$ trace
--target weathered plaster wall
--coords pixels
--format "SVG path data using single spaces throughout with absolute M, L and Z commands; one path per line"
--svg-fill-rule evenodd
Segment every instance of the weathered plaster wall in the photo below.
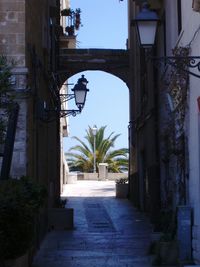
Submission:
M 199 79 L 190 75 L 189 85 L 188 110 L 188 118 L 186 130 L 188 132 L 189 150 L 189 184 L 188 182 L 189 190 L 189 204 L 192 206 L 193 210 L 194 225 L 193 226 L 193 255 L 195 262 L 200 263 L 200 115 L 197 104 L 197 99 L 200 95 Z M 182 21 L 183 23 L 182 36 L 179 42 L 179 46 L 185 46 L 189 45 L 191 49 L 191 56 L 200 56 L 200 23 L 199 25 L 200 17 L 200 13 L 192 11 L 192 1 L 182 0 Z

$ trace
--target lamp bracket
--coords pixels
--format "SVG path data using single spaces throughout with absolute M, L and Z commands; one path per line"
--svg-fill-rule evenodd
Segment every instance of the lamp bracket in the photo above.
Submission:
M 81 105 L 79 108 L 80 109 L 74 110 L 76 109 L 68 110 L 56 108 L 54 109 L 46 109 L 45 107 L 45 111 L 48 117 L 49 114 L 50 116 L 50 113 L 56 115 L 54 116 L 58 115 L 60 118 L 69 116 L 71 115 L 75 117 L 77 114 L 81 113 L 82 109 Z
M 183 71 L 195 77 L 200 78 L 200 56 L 180 56 L 154 57 L 150 56 L 151 61 L 153 61 L 153 63 L 159 65 L 160 67 L 160 64 L 170 65 L 175 68 L 179 70 Z M 190 69 L 193 69 L 197 71 L 193 71 Z
M 56 118 L 62 118 L 66 117 L 71 116 L 75 117 L 76 115 L 81 113 L 81 109 L 75 110 L 60 110 L 56 109 L 48 110 L 50 109 L 45 109 L 41 115 L 40 113 L 39 119 L 43 121 L 49 123 L 47 122 L 52 122 L 58 119 Z
M 74 94 L 59 94 L 60 99 L 61 103 L 63 103 L 68 101 L 76 97 L 75 96 Z
M 81 112 L 81 109 L 77 109 L 79 110 L 61 110 L 59 111 L 61 119 L 63 117 L 67 117 L 71 115 L 74 117 L 78 114 L 82 113 Z
M 76 116 L 79 112 L 80 114 L 84 106 L 86 98 L 86 95 L 89 90 L 86 86 L 88 82 L 86 78 L 82 74 L 81 78 L 79 78 L 77 83 L 72 90 L 75 93 L 71 94 L 60 94 L 60 86 L 59 81 L 57 75 L 60 75 L 57 73 L 51 73 L 51 75 L 50 90 L 53 97 L 53 107 L 52 109 L 48 109 L 45 100 L 43 104 L 43 105 L 38 104 L 39 108 L 38 107 L 41 119 L 45 121 L 52 121 L 50 118 L 51 114 L 52 114 L 54 118 L 64 117 L 71 116 L 69 115 Z M 74 98 L 75 98 L 75 102 L 78 108 L 77 110 L 68 110 L 62 109 L 62 104 Z M 71 84 L 65 83 L 64 85 L 73 85 Z M 81 98 L 79 100 L 79 94 L 81 94 Z

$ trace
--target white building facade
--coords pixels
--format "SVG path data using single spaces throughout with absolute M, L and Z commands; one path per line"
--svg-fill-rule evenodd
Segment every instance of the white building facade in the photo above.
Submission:
M 155 184 L 153 180 L 155 176 L 160 187 L 160 194 L 156 201 L 158 202 L 160 197 L 160 210 L 172 210 L 176 213 L 177 207 L 191 207 L 191 250 L 192 258 L 196 264 L 200 264 L 200 63 L 200 58 L 194 63 L 198 66 L 194 68 L 188 67 L 189 57 L 200 57 L 200 0 L 148 0 L 151 9 L 157 12 L 160 20 L 156 37 L 156 41 L 153 51 L 153 56 L 158 59 L 162 57 L 166 58 L 173 57 L 186 57 L 183 61 L 175 60 L 175 67 L 170 64 L 166 61 L 162 61 L 156 71 L 156 64 L 148 62 L 147 55 L 139 46 L 134 21 L 135 16 L 141 11 L 143 1 L 129 1 L 129 2 L 129 36 L 128 45 L 131 52 L 132 71 L 133 75 L 130 100 L 135 106 L 135 113 L 131 114 L 131 120 L 134 134 L 131 141 L 135 151 L 131 156 L 131 160 L 135 162 L 134 168 L 130 174 L 133 181 L 133 185 L 138 185 L 136 204 L 142 209 L 147 210 L 150 214 L 152 208 L 147 205 L 155 198 L 151 197 L 159 193 L 154 193 Z M 153 173 L 152 168 L 151 159 L 148 157 L 149 153 L 156 156 L 154 166 L 157 164 L 159 171 Z M 145 143 L 144 136 L 149 136 L 151 142 L 155 142 L 156 148 L 151 148 L 149 142 Z M 155 113 L 149 112 L 148 107 L 152 103 L 152 109 Z M 185 69 L 195 73 L 198 77 L 185 71 Z M 143 114 L 150 114 L 148 117 Z M 151 133 L 149 130 L 152 124 Z
M 192 244 L 193 254 L 193 258 L 196 263 L 200 263 L 200 116 L 200 107 L 198 104 L 198 99 L 200 96 L 200 78 L 195 77 L 191 75 L 189 77 L 188 106 L 188 118 L 187 122 L 188 142 L 189 164 L 188 199 L 188 203 L 193 209 L 193 220 L 192 237 L 193 241 Z M 190 56 L 200 56 L 200 3 L 199 5 L 199 10 L 197 4 L 198 6 L 199 1 L 194 1 L 192 9 L 192 1 L 184 0 L 182 2 L 182 35 L 180 39 L 180 45 L 184 47 L 188 46 L 190 50 Z M 197 68 L 193 70 L 196 74 L 200 75 L 199 71 Z
M 192 247 L 192 258 L 196 264 L 200 264 L 200 106 L 198 100 L 200 96 L 200 78 L 190 74 L 189 75 L 175 70 L 174 77 L 172 74 L 170 82 L 165 73 L 163 81 L 167 81 L 167 92 L 169 92 L 171 100 L 168 99 L 168 104 L 172 100 L 171 115 L 169 116 L 174 116 L 174 126 L 175 132 L 174 137 L 175 148 L 179 147 L 179 140 L 183 135 L 184 141 L 183 145 L 186 150 L 180 149 L 181 155 L 178 155 L 177 149 L 173 157 L 171 156 L 170 160 L 173 161 L 173 165 L 169 166 L 169 172 L 176 177 L 173 182 L 175 195 L 173 198 L 173 205 L 178 206 L 184 205 L 191 207 L 192 213 L 191 223 Z M 163 2 L 165 21 L 165 47 L 161 48 L 158 52 L 158 56 L 163 56 L 163 51 L 165 56 L 176 56 L 180 53 L 187 57 L 200 57 L 200 9 L 199 1 L 185 0 L 175 1 L 165 0 Z M 188 67 L 188 70 L 200 76 L 199 67 L 193 68 Z M 160 45 L 160 38 L 162 34 L 159 32 L 157 41 Z M 161 176 L 163 173 L 163 168 L 161 163 Z M 196 62 L 200 62 L 200 58 Z M 176 80 L 174 84 L 173 78 Z M 163 181 L 163 176 L 160 180 Z M 182 166 L 180 162 L 182 159 Z M 179 97 L 179 100 L 175 99 Z

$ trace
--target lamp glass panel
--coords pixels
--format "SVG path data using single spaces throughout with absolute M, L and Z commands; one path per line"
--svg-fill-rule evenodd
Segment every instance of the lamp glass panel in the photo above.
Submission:
M 84 105 L 87 91 L 85 90 L 76 90 L 75 93 L 75 99 L 76 105 Z
M 157 21 L 138 21 L 138 28 L 140 40 L 142 46 L 150 46 L 154 45 L 155 41 L 156 30 L 157 26 Z
M 96 135 L 97 131 L 97 128 L 95 127 L 93 127 L 92 130 L 93 135 Z

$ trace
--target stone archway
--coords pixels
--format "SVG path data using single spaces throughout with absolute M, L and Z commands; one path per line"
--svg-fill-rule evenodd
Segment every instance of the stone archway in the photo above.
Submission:
M 131 85 L 130 78 L 131 75 L 130 70 L 130 57 L 129 50 L 117 49 L 70 49 L 60 48 L 59 57 L 59 66 L 54 76 L 55 80 L 54 81 L 53 100 L 57 99 L 59 93 L 59 89 L 68 79 L 74 75 L 84 71 L 102 71 L 107 73 L 113 75 L 121 80 L 126 84 L 128 89 L 130 90 L 130 83 Z
M 59 77 L 60 84 L 64 83 L 64 81 L 75 74 L 83 71 L 94 70 L 104 71 L 111 74 L 115 75 L 126 83 L 129 88 L 130 82 L 130 76 L 129 71 L 130 73 L 129 58 L 129 50 L 107 49 L 61 49 L 59 57 L 59 68 L 57 73 Z

